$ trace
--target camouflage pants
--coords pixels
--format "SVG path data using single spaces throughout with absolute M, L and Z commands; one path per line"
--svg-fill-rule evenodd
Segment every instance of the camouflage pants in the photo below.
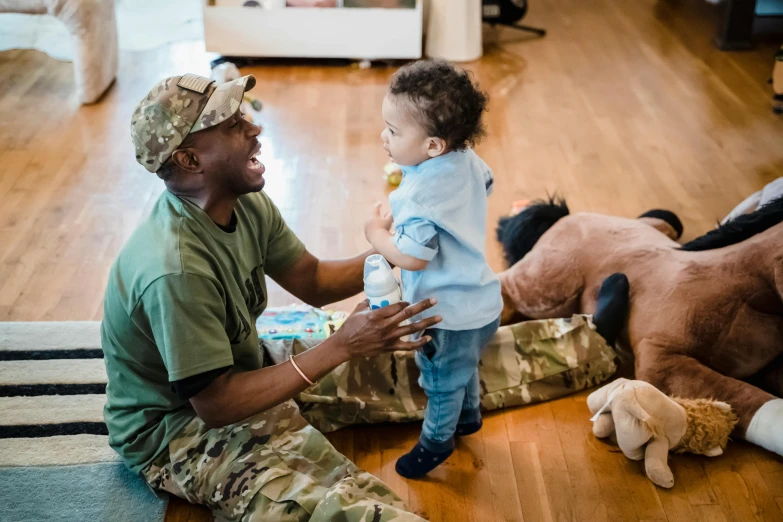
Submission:
M 198 417 L 194 418 L 143 473 L 146 480 L 153 488 L 163 490 L 197 504 L 209 507 L 218 521 L 228 520 L 246 522 L 332 521 L 355 522 L 425 522 L 420 517 L 408 512 L 400 499 L 382 482 L 370 474 L 359 469 L 331 445 L 325 437 L 306 422 L 292 400 L 240 422 L 218 429 L 208 429 Z
M 422 419 L 428 399 L 417 383 L 419 372 L 412 353 L 398 352 L 383 357 L 356 359 L 345 363 L 294 399 L 281 405 L 231 426 L 209 430 L 197 417 L 170 443 L 169 448 L 143 472 L 150 485 L 210 508 L 219 520 L 260 521 L 422 521 L 418 516 L 408 513 L 399 498 L 381 481 L 359 469 L 335 450 L 322 434 L 355 423 L 400 422 Z M 532 321 L 500 328 L 482 354 L 479 367 L 482 409 L 491 410 L 557 398 L 596 385 L 608 379 L 615 371 L 614 352 L 597 333 L 588 317 L 575 316 L 570 319 Z M 315 342 L 298 340 L 264 343 L 266 354 L 275 364 L 315 346 Z
M 596 332 L 589 317 L 576 315 L 569 319 L 555 319 L 524 322 L 500 328 L 481 355 L 479 371 L 482 410 L 488 411 L 558 398 L 603 383 L 616 371 L 615 353 Z M 343 364 L 295 398 L 305 419 L 320 431 L 326 433 L 354 424 L 415 421 L 423 418 L 428 398 L 418 384 L 419 371 L 412 352 L 396 352 L 386 356 L 353 360 Z M 318 344 L 307 340 L 265 342 L 265 350 L 275 363 L 284 361 L 289 354 L 298 354 Z

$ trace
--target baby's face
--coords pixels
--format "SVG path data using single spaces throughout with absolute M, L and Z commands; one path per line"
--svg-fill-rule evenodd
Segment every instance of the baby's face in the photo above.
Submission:
M 383 102 L 382 113 L 386 126 L 381 135 L 383 146 L 392 161 L 401 166 L 415 166 L 431 157 L 429 150 L 431 141 L 426 132 L 415 120 L 411 114 L 411 108 L 408 101 L 388 93 Z

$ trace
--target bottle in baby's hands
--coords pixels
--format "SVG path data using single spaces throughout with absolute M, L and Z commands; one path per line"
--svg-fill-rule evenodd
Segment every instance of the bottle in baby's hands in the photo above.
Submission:
M 366 296 L 369 300 L 371 309 L 375 309 L 397 303 L 402 300 L 402 294 L 400 282 L 395 276 L 390 266 L 384 257 L 379 254 L 374 254 L 366 257 L 364 268 L 364 288 Z

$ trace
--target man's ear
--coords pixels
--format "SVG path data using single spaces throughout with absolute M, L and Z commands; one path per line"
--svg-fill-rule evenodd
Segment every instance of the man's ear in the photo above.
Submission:
M 429 137 L 427 146 L 427 153 L 430 158 L 433 158 L 441 155 L 445 153 L 448 147 L 446 141 L 441 138 L 435 137 Z
M 178 167 L 187 172 L 197 172 L 200 167 L 198 156 L 195 150 L 191 148 L 179 148 L 174 151 L 171 157 L 171 159 Z

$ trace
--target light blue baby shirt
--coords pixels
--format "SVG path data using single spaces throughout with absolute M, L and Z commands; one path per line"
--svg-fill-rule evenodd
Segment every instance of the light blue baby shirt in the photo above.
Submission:
M 493 182 L 492 172 L 483 160 L 471 149 L 452 152 L 427 160 L 416 166 L 402 167 L 403 175 L 402 184 L 389 196 L 394 222 L 394 243 L 401 253 L 430 262 L 425 270 L 413 272 L 402 269 L 403 297 L 411 304 L 430 297 L 438 298 L 438 304 L 418 316 L 415 320 L 441 314 L 443 321 L 434 327 L 449 330 L 464 330 L 481 328 L 498 318 L 503 308 L 499 280 L 486 261 L 485 254 L 487 198 L 491 191 Z

